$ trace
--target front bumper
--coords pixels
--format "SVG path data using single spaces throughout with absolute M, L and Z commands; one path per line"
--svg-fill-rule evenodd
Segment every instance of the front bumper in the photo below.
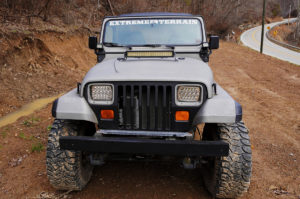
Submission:
M 74 150 L 90 152 L 96 153 L 127 154 L 143 154 L 160 155 L 183 156 L 228 156 L 229 148 L 228 142 L 220 141 L 207 141 L 185 140 L 176 140 L 154 139 L 150 139 L 131 137 L 100 137 L 78 136 L 63 136 L 59 138 L 60 147 L 61 149 L 70 150 Z

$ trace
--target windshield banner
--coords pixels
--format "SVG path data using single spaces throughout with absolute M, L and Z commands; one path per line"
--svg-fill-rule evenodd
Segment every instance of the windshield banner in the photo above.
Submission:
M 150 20 L 113 20 L 109 21 L 109 26 L 116 26 L 133 25 L 140 25 L 157 24 L 162 25 L 179 24 L 183 24 L 192 25 L 197 24 L 200 22 L 196 19 L 152 19 Z

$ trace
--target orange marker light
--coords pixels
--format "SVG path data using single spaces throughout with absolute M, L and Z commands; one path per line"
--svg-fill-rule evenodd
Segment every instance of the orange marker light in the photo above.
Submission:
M 114 111 L 112 110 L 101 110 L 101 119 L 114 119 Z
M 187 111 L 176 111 L 175 117 L 176 121 L 188 121 L 189 119 L 189 112 Z

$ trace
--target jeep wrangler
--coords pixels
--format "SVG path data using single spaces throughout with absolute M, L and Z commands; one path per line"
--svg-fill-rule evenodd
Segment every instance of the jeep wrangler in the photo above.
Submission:
M 212 71 L 208 65 L 210 55 L 213 49 L 219 49 L 219 37 L 210 35 L 207 39 L 203 17 L 188 14 L 168 13 L 136 13 L 104 18 L 101 31 L 99 37 L 89 37 L 89 48 L 94 50 L 97 57 L 97 64 L 87 73 L 82 82 L 77 84 L 77 88 L 70 91 L 53 102 L 52 114 L 55 119 L 49 134 L 46 157 L 47 175 L 52 186 L 60 190 L 80 190 L 84 188 L 91 178 L 93 166 L 104 164 L 108 161 L 121 158 L 130 160 L 139 159 L 158 159 L 164 160 L 170 157 L 177 160 L 185 169 L 192 169 L 197 168 L 202 174 L 206 188 L 216 198 L 236 198 L 243 194 L 249 188 L 252 167 L 251 148 L 248 130 L 242 121 L 242 106 L 237 102 L 218 84 L 214 80 Z

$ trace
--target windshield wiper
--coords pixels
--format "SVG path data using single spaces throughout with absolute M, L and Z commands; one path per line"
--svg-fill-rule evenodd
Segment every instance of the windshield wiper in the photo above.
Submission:
M 154 47 L 152 48 L 157 47 L 163 47 L 161 46 L 168 48 L 174 49 L 176 47 L 173 45 L 167 45 L 155 44 L 151 44 L 135 45 L 122 45 L 117 43 L 109 42 L 106 42 L 102 43 L 106 46 L 111 47 L 125 47 L 129 48 L 136 47 Z
M 164 45 L 165 47 L 173 49 L 175 48 L 175 45 Z
M 163 47 L 173 49 L 175 48 L 175 45 L 169 45 L 155 44 L 145 44 L 143 45 L 130 45 L 130 47 Z
M 158 44 L 145 44 L 140 46 L 147 47 L 160 47 L 162 45 Z
M 106 46 L 111 47 L 127 47 L 125 46 L 117 43 L 107 42 L 102 43 Z
M 141 45 L 128 45 L 131 47 L 159 47 L 163 45 L 158 44 L 143 44 Z
M 145 44 L 140 46 L 145 47 L 163 47 L 173 49 L 176 47 L 173 45 L 169 45 L 155 44 Z

